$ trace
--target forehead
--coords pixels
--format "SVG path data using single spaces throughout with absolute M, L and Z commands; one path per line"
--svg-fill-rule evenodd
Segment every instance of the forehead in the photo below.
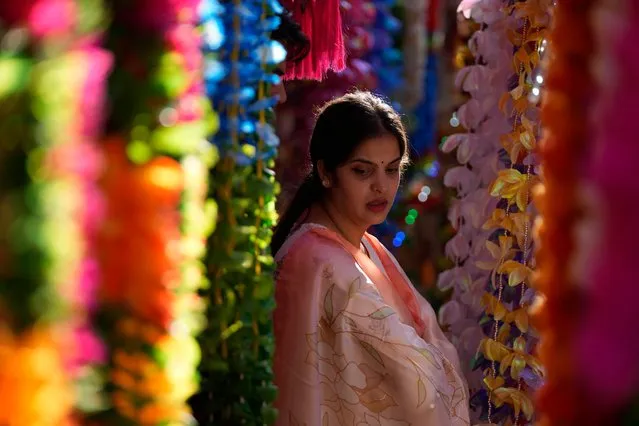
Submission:
M 397 159 L 401 155 L 398 141 L 393 135 L 385 134 L 380 136 L 368 139 L 360 144 L 351 155 L 351 159 L 363 159 L 378 163 L 388 163 Z

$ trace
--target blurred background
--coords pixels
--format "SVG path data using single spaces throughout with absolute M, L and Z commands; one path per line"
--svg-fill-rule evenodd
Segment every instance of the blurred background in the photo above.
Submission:
M 402 115 L 410 135 L 411 162 L 387 221 L 371 230 L 389 249 L 438 314 L 440 324 L 458 350 L 469 386 L 473 424 L 582 426 L 638 424 L 639 341 L 632 329 L 637 318 L 635 265 L 637 179 L 633 170 L 638 146 L 633 116 L 639 111 L 638 54 L 639 3 L 635 0 L 10 0 L 0 2 L 0 426 L 119 425 L 273 425 L 277 417 L 271 362 L 274 348 L 272 321 L 275 264 L 269 250 L 272 228 L 308 169 L 307 150 L 316 110 L 322 103 L 357 87 L 384 96 Z

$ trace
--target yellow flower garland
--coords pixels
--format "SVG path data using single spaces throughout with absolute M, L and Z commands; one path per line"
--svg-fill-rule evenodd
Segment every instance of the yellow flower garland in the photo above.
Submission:
M 499 238 L 499 245 L 489 242 L 489 249 L 495 261 L 492 272 L 494 292 L 487 293 L 483 299 L 486 313 L 493 320 L 492 333 L 481 342 L 479 350 L 486 360 L 490 361 L 490 367 L 486 369 L 484 383 L 488 392 L 488 421 L 492 422 L 493 410 L 506 404 L 512 406 L 513 417 L 510 421 L 514 424 L 522 424 L 523 417 L 530 422 L 534 415 L 532 391 L 520 375 L 526 367 L 538 376 L 543 374 L 541 364 L 530 351 L 528 305 L 523 299 L 532 274 L 532 267 L 530 255 L 532 216 L 528 209 L 531 199 L 531 189 L 540 179 L 534 175 L 529 156 L 537 147 L 538 124 L 534 121 L 538 115 L 537 105 L 529 99 L 533 91 L 533 74 L 539 65 L 550 3 L 546 0 L 526 0 L 505 8 L 504 13 L 513 15 L 523 24 L 521 30 L 509 32 L 509 38 L 514 47 L 513 68 L 517 78 L 517 87 L 503 94 L 499 107 L 514 122 L 511 132 L 501 137 L 501 143 L 508 155 L 511 164 L 510 168 L 500 171 L 490 188 L 491 195 L 500 199 L 500 204 L 484 227 L 495 231 Z M 514 298 L 513 306 L 507 306 L 503 299 L 508 286 L 520 294 Z

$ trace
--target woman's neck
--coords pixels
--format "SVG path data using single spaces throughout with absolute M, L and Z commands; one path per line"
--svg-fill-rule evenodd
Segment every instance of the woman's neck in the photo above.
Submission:
M 317 223 L 323 225 L 339 234 L 355 247 L 359 249 L 364 234 L 366 230 L 353 224 L 348 218 L 343 215 L 339 214 L 329 201 L 321 203 L 315 203 L 311 208 L 308 216 L 305 222 Z

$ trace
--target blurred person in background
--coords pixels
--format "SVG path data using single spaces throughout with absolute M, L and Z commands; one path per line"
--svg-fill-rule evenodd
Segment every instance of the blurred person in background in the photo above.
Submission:
M 284 103 L 287 99 L 287 94 L 283 82 L 283 78 L 286 72 L 286 64 L 302 61 L 308 54 L 310 50 L 310 43 L 308 38 L 302 31 L 301 27 L 291 16 L 287 11 L 280 15 L 281 21 L 280 25 L 271 35 L 272 39 L 281 43 L 285 48 L 287 52 L 286 60 L 278 65 L 275 70 L 275 74 L 280 76 L 280 82 L 271 87 L 271 96 L 278 96 L 278 103 Z

